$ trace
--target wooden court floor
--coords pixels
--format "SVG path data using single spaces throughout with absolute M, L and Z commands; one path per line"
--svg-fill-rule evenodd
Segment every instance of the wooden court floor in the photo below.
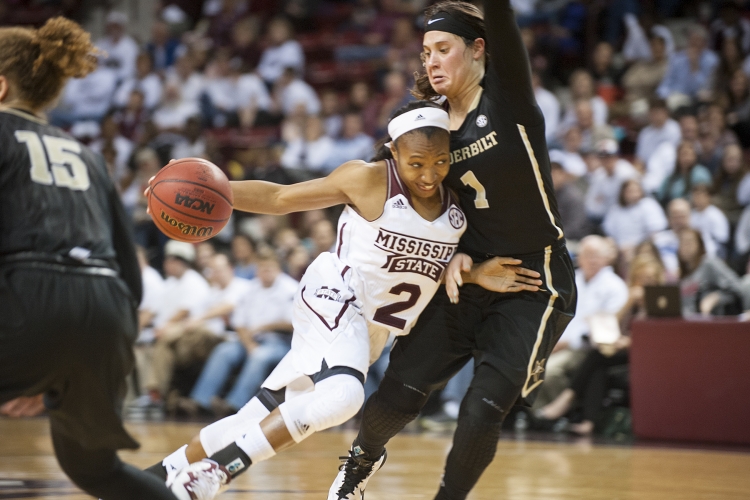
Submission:
M 750 499 L 750 453 L 624 446 L 593 445 L 589 442 L 533 442 L 518 440 L 501 440 L 495 460 L 485 473 L 469 499 L 476 500 L 625 500 L 693 500 Z M 324 500 L 339 463 L 337 458 L 347 447 L 354 436 L 353 432 L 330 431 L 313 436 L 299 446 L 253 468 L 238 478 L 221 498 L 256 500 Z M 51 449 L 46 420 L 0 420 L 0 499 L 20 499 L 24 498 L 78 500 L 89 498 L 73 487 L 59 470 Z M 444 457 L 450 446 L 450 437 L 426 434 L 399 436 L 390 443 L 388 463 L 374 478 L 367 490 L 366 500 L 432 500 L 440 479 Z M 141 467 L 151 465 L 184 443 L 201 427 L 197 424 L 167 423 L 132 424 L 128 427 L 142 444 L 140 451 L 121 454 L 125 460 Z

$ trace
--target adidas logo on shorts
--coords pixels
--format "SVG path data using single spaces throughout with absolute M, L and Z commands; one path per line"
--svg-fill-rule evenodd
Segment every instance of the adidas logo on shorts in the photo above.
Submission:
M 400 199 L 397 199 L 392 205 L 393 208 L 403 209 L 407 209 L 408 208 L 404 202 Z

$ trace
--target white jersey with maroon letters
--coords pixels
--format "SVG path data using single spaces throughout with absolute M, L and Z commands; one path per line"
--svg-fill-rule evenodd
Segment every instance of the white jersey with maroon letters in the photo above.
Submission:
M 441 214 L 433 221 L 423 219 L 411 205 L 409 192 L 398 176 L 394 160 L 387 160 L 388 176 L 388 194 L 382 215 L 373 221 L 366 220 L 351 207 L 346 207 L 339 220 L 336 253 L 322 253 L 308 268 L 300 283 L 294 306 L 293 319 L 294 332 L 291 350 L 262 386 L 274 390 L 285 387 L 302 375 L 311 376 L 329 367 L 346 366 L 366 374 L 370 364 L 378 358 L 390 334 L 401 335 L 407 334 L 438 288 L 447 265 L 456 250 L 460 238 L 466 227 L 464 215 L 448 191 L 440 188 L 443 201 Z
M 363 314 L 368 321 L 387 328 L 396 335 L 407 334 L 426 305 L 437 290 L 446 267 L 456 250 L 458 242 L 466 227 L 464 215 L 448 191 L 440 187 L 443 200 L 442 213 L 433 221 L 426 221 L 411 205 L 410 193 L 399 178 L 394 161 L 388 159 L 389 185 L 387 199 L 381 216 L 373 221 L 367 221 L 348 205 L 340 217 L 338 227 L 337 256 L 343 265 L 352 268 L 358 282 L 355 288 L 363 307 Z

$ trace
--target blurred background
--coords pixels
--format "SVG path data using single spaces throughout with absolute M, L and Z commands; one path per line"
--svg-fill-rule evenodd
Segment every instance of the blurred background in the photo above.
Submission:
M 335 245 L 338 208 L 279 217 L 236 213 L 227 228 L 209 242 L 187 246 L 169 242 L 149 218 L 142 193 L 149 178 L 172 158 L 203 157 L 221 167 L 232 180 L 258 179 L 287 184 L 325 175 L 346 160 L 370 159 L 393 111 L 413 98 L 408 91 L 422 66 L 420 59 L 424 0 L 4 0 L 0 5 L 0 25 L 41 25 L 48 17 L 63 14 L 88 28 L 101 51 L 99 68 L 88 77 L 70 82 L 49 119 L 104 156 L 130 216 L 142 257 L 146 295 L 142 308 L 139 369 L 133 383 L 133 407 L 161 407 L 175 413 L 222 415 L 241 406 L 288 347 L 288 329 L 263 327 L 287 319 L 290 306 L 275 312 L 271 305 L 291 300 L 277 276 L 298 280 L 313 258 Z M 644 315 L 643 286 L 670 283 L 679 287 L 685 315 L 736 316 L 750 308 L 750 11 L 745 0 L 512 0 L 529 58 L 538 103 L 544 115 L 555 189 L 569 247 L 578 261 L 579 313 L 556 354 L 567 354 L 547 374 L 553 382 L 542 401 L 551 402 L 570 386 L 587 354 L 602 351 L 591 338 L 586 316 L 615 314 L 626 337 L 631 320 Z M 436 425 L 453 420 L 471 370 L 469 366 L 433 407 Z M 384 356 L 369 381 L 374 388 L 387 360 Z M 208 372 L 223 364 L 232 367 L 231 373 Z M 255 304 L 238 317 L 242 300 Z M 622 342 L 615 350 L 627 353 L 629 342 Z M 191 290 L 192 302 L 179 300 Z

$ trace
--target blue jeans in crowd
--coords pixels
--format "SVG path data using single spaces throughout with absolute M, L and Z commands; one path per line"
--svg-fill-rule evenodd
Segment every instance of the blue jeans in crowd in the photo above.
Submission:
M 212 352 L 196 384 L 191 393 L 190 397 L 204 407 L 209 408 L 213 397 L 218 396 L 233 371 L 242 364 L 242 368 L 231 390 L 225 399 L 233 407 L 240 410 L 257 392 L 265 379 L 291 348 L 291 336 L 283 334 L 265 334 L 258 342 L 258 346 L 249 353 L 241 342 L 237 340 L 224 342 L 216 347 Z

